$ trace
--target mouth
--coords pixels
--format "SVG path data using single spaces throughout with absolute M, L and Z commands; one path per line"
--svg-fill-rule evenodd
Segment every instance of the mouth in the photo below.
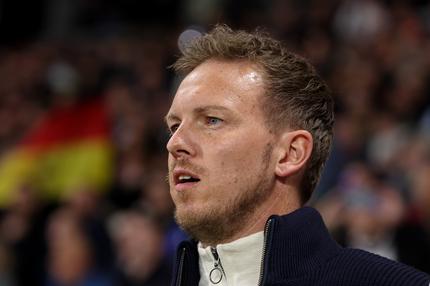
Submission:
M 200 182 L 200 178 L 196 175 L 190 172 L 183 170 L 175 170 L 173 174 L 174 184 L 176 189 L 179 191 L 187 189 L 195 185 L 199 182 Z

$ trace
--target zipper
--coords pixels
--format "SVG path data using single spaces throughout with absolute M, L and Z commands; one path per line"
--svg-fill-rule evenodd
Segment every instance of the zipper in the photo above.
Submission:
M 209 279 L 212 284 L 219 284 L 222 280 L 225 275 L 225 273 L 220 260 L 219 255 L 215 247 L 211 247 L 211 251 L 214 258 L 214 268 L 210 271 L 209 275 Z
M 268 245 L 268 244 L 271 239 L 271 237 L 272 228 L 270 228 L 271 224 L 271 223 L 273 219 L 271 218 L 269 218 L 269 219 L 266 223 L 264 231 L 264 241 L 262 253 L 261 263 L 260 272 L 260 276 L 258 284 L 258 286 L 263 286 L 264 272 L 265 269 L 264 268 L 266 257 L 266 252 Z M 269 232 L 268 234 L 269 228 L 271 231 L 270 233 Z M 268 236 L 270 235 L 270 239 L 268 239 Z
M 176 286 L 180 286 L 182 281 L 181 282 L 182 278 L 183 266 L 185 257 L 185 253 L 186 249 L 184 246 L 182 249 L 180 258 L 179 263 L 177 279 L 175 284 Z

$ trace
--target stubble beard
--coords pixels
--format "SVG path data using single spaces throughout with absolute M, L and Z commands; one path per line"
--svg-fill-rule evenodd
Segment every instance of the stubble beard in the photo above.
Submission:
M 175 220 L 191 237 L 208 245 L 215 245 L 221 243 L 227 242 L 251 223 L 256 209 L 269 198 L 273 190 L 274 180 L 268 176 L 266 171 L 269 164 L 272 149 L 272 145 L 267 145 L 262 157 L 262 167 L 253 183 L 243 186 L 236 197 L 222 204 L 217 204 L 216 207 L 209 207 L 204 210 L 194 211 L 181 211 L 175 210 Z

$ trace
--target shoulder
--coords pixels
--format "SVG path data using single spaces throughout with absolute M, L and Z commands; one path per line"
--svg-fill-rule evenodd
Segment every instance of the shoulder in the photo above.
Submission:
M 348 248 L 344 248 L 337 256 L 332 258 L 327 264 L 325 268 L 327 267 L 331 269 L 332 275 L 340 277 L 346 281 L 344 282 L 350 281 L 350 285 L 358 285 L 405 286 L 416 285 L 429 286 L 430 280 L 430 276 L 427 274 L 404 264 L 361 250 Z

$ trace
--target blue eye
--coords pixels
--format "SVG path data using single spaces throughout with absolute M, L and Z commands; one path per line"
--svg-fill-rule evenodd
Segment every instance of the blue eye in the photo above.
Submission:
M 180 124 L 175 124 L 169 127 L 169 131 L 171 135 L 175 133 L 175 131 L 178 129 L 179 125 Z
M 220 124 L 223 120 L 220 119 L 215 117 L 207 117 L 206 121 L 208 122 L 205 122 L 209 125 L 215 125 Z

